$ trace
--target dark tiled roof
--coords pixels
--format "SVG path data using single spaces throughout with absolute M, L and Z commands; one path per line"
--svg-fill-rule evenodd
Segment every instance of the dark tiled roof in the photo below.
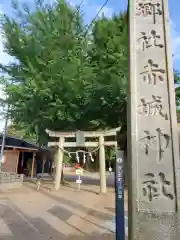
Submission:
M 28 142 L 23 139 L 17 137 L 7 136 L 6 135 L 5 146 L 5 147 L 9 147 L 20 148 L 32 150 L 49 150 L 44 147 L 40 148 L 37 144 Z M 2 140 L 3 136 L 4 135 L 0 134 L 0 148 L 2 144 Z

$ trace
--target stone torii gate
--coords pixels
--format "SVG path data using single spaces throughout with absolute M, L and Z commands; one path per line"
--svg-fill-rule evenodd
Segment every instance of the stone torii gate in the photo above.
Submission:
M 46 130 L 46 132 L 50 137 L 54 137 L 59 138 L 59 142 L 50 142 L 49 141 L 48 146 L 58 146 L 57 158 L 56 163 L 55 189 L 58 190 L 60 187 L 61 175 L 63 159 L 64 152 L 63 149 L 69 147 L 99 147 L 99 153 L 100 175 L 100 193 L 106 193 L 107 189 L 106 188 L 106 176 L 105 155 L 105 146 L 113 146 L 117 147 L 117 141 L 106 141 L 105 142 L 104 137 L 111 136 L 116 136 L 117 132 L 120 131 L 120 127 L 118 128 L 117 128 L 105 131 L 87 131 L 65 132 L 59 132 L 48 130 Z M 91 142 L 90 141 L 86 141 L 85 138 L 99 138 L 99 142 L 95 141 Z M 77 141 L 71 142 L 66 142 L 67 137 L 68 138 L 73 138 Z

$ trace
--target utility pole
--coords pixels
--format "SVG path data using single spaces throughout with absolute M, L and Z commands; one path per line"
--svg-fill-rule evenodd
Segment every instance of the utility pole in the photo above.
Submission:
M 1 146 L 0 161 L 0 171 L 1 171 L 3 160 L 4 151 L 5 145 L 6 136 L 7 130 L 8 119 L 9 105 L 8 106 L 5 118 L 5 122 L 3 134 Z
M 5 115 L 5 121 L 3 134 L 2 139 L 1 145 L 0 160 L 0 172 L 2 169 L 3 157 L 4 153 L 5 143 L 7 130 L 8 118 L 9 109 L 9 105 L 8 103 L 7 108 Z M 7 87 L 7 79 L 5 85 L 5 91 Z M 7 97 L 6 98 L 7 100 Z

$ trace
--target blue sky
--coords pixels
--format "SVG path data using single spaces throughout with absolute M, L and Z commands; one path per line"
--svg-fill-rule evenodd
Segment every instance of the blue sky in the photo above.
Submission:
M 169 10 L 170 14 L 171 30 L 171 39 L 174 56 L 174 68 L 180 71 L 180 16 L 179 9 L 178 5 L 180 0 L 169 0 Z M 92 21 L 91 20 L 96 14 L 101 7 L 105 0 L 84 0 L 83 4 L 82 9 L 84 13 L 85 20 L 88 22 Z M 103 12 L 106 16 L 110 16 L 115 12 L 117 12 L 122 11 L 127 9 L 127 4 L 128 0 L 109 0 L 108 4 L 104 7 Z M 0 12 L 4 12 L 10 15 L 12 15 L 12 13 L 11 0 L 0 0 Z M 2 34 L 0 31 L 0 62 L 6 63 L 12 59 L 4 53 L 3 52 Z M 73 5 L 74 4 L 78 5 L 81 1 L 82 0 L 68 0 L 69 3 Z M 35 0 L 27 0 L 24 2 L 29 3 L 33 8 Z M 45 0 L 48 2 L 52 2 L 55 0 Z M 2 127 L 2 123 L 0 120 L 0 130 Z M 23 0 L 19 0 L 20 3 Z

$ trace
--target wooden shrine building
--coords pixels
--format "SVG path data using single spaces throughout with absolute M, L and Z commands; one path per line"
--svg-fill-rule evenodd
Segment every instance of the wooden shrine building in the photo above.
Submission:
M 48 173 L 50 172 L 51 164 L 51 153 L 49 149 L 48 148 L 40 147 L 33 143 L 31 143 L 20 138 L 10 136 L 6 136 L 4 153 L 3 160 L 3 166 L 2 170 L 5 172 L 11 172 L 20 174 L 24 174 L 25 176 L 29 176 L 34 177 L 39 173 Z M 1 133 L 0 138 L 0 149 L 2 145 L 2 139 L 3 137 Z

